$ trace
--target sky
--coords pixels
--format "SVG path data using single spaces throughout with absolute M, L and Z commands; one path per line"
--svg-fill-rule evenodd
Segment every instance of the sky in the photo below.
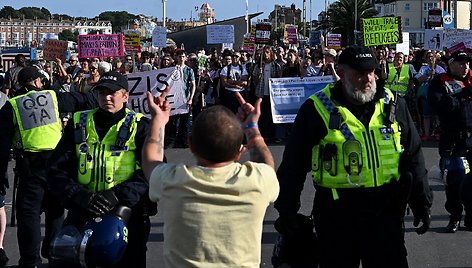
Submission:
M 132 14 L 142 14 L 155 17 L 162 19 L 163 7 L 162 0 L 83 0 L 75 1 L 53 0 L 1 0 L 2 6 L 11 6 L 16 9 L 23 7 L 43 7 L 49 10 L 53 14 L 65 14 L 75 17 L 87 17 L 92 18 L 105 11 L 126 11 Z M 188 20 L 192 17 L 196 17 L 195 7 L 200 8 L 204 2 L 208 2 L 215 12 L 215 16 L 218 21 L 245 15 L 246 9 L 246 0 L 166 0 L 166 16 L 175 21 Z M 260 0 L 247 0 L 249 4 L 249 13 L 265 12 L 256 19 L 266 19 L 274 8 L 275 3 L 284 6 L 289 6 L 294 2 L 296 7 L 302 9 L 303 0 L 280 0 L 276 1 Z M 312 10 L 311 17 L 315 20 L 320 12 L 324 9 L 325 1 L 321 0 L 312 0 Z M 310 0 L 306 0 L 307 10 L 307 22 L 310 18 Z

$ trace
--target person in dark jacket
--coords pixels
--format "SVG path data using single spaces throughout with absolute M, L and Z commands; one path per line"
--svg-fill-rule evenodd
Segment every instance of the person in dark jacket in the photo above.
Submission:
M 146 245 L 150 230 L 150 221 L 149 216 L 158 213 L 155 203 L 148 202 L 148 182 L 145 178 L 140 166 L 141 160 L 141 150 L 149 128 L 149 120 L 139 113 L 133 112 L 125 107 L 129 97 L 128 84 L 126 77 L 117 72 L 111 71 L 103 75 L 94 89 L 98 94 L 99 108 L 74 114 L 74 124 L 68 124 L 64 134 L 50 160 L 50 168 L 48 174 L 48 182 L 56 198 L 69 210 L 63 226 L 71 225 L 81 230 L 88 221 L 109 213 L 118 206 L 125 206 L 131 209 L 132 213 L 128 223 L 128 244 L 124 255 L 114 267 L 146 267 Z
M 7 101 L 0 111 L 0 177 L 0 185 L 8 185 L 7 172 L 11 146 L 16 152 L 16 168 L 19 177 L 18 184 L 18 190 L 16 198 L 16 217 L 18 221 L 17 235 L 20 256 L 19 267 L 36 267 L 41 263 L 40 252 L 41 247 L 41 255 L 45 258 L 49 258 L 49 243 L 62 224 L 63 214 L 63 208 L 53 199 L 47 186 L 46 163 L 52 151 L 56 146 L 62 134 L 62 123 L 59 117 L 60 112 L 71 112 L 96 107 L 97 101 L 93 94 L 71 93 L 58 93 L 51 90 L 43 90 L 40 71 L 34 67 L 24 67 L 18 74 L 18 80 L 22 87 L 15 92 L 16 96 Z M 45 235 L 41 246 L 41 228 L 40 215 L 45 211 Z
M 404 100 L 386 89 L 376 87 L 374 71 L 378 63 L 367 47 L 353 46 L 342 52 L 338 62 L 340 80 L 308 98 L 300 108 L 283 155 L 283 159 L 277 173 L 281 190 L 275 206 L 280 216 L 276 223 L 276 227 L 282 237 L 292 242 L 311 236 L 311 231 L 306 232 L 306 221 L 297 213 L 300 207 L 300 197 L 307 175 L 311 170 L 316 190 L 312 213 L 318 244 L 309 257 L 318 256 L 320 267 L 359 267 L 361 262 L 364 268 L 381 267 L 408 267 L 404 242 L 404 214 L 407 202 L 414 213 L 414 226 L 422 225 L 415 231 L 422 235 L 429 229 L 432 194 L 428 184 L 420 140 Z M 296 263 L 278 259 L 279 263 L 288 263 L 298 267 Z M 289 247 L 295 253 L 296 244 Z M 281 251 L 277 256 L 284 256 Z M 306 267 L 317 267 L 312 264 Z M 291 256 L 285 256 L 289 261 Z
M 454 233 L 458 230 L 463 213 L 465 209 L 464 225 L 468 231 L 472 231 L 472 178 L 469 172 L 469 167 L 472 159 L 472 73 L 469 66 L 471 59 L 467 52 L 459 51 L 452 54 L 448 61 L 448 71 L 438 75 L 430 81 L 428 89 L 428 100 L 431 106 L 435 111 L 439 118 L 441 131 L 439 144 L 440 164 L 441 172 L 446 185 L 445 191 L 446 195 L 445 209 L 450 213 L 450 220 L 446 228 L 447 232 Z

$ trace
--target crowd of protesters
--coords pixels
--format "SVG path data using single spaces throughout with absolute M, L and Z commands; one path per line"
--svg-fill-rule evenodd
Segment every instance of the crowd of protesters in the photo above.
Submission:
M 59 59 L 52 61 L 39 60 L 29 61 L 20 53 L 15 59 L 17 65 L 0 76 L 1 90 L 10 97 L 14 97 L 17 90 L 17 76 L 21 69 L 27 66 L 35 66 L 41 73 L 41 79 L 46 88 L 61 92 L 90 92 L 99 81 L 102 75 L 111 71 L 116 71 L 124 75 L 166 68 L 174 67 L 183 73 L 183 89 L 185 94 L 188 113 L 171 116 L 165 128 L 165 138 L 164 147 L 187 148 L 187 136 L 193 118 L 212 105 L 221 104 L 236 114 L 244 100 L 255 105 L 257 99 L 261 98 L 258 125 L 261 135 L 265 142 L 275 144 L 283 144 L 291 132 L 291 124 L 274 124 L 272 118 L 269 82 L 269 78 L 324 76 L 332 76 L 334 81 L 339 81 L 337 61 L 343 50 L 312 48 L 299 49 L 280 46 L 264 46 L 251 53 L 241 50 L 226 49 L 221 52 L 214 48 L 207 52 L 203 47 L 191 52 L 178 49 L 165 49 L 157 53 L 145 52 L 127 55 L 121 58 L 79 58 L 74 54 L 65 62 Z M 451 57 L 450 53 L 430 51 L 418 48 L 411 48 L 408 54 L 398 52 L 383 46 L 371 47 L 372 52 L 377 58 L 378 66 L 375 70 L 377 85 L 388 88 L 398 95 L 404 97 L 421 137 L 421 141 L 438 140 L 440 132 L 438 116 L 428 100 L 429 83 L 440 74 L 447 72 Z M 5 232 L 4 222 L 0 209 L 0 237 Z M 64 124 L 72 116 L 69 112 L 61 115 Z M 457 226 L 457 216 L 454 220 Z

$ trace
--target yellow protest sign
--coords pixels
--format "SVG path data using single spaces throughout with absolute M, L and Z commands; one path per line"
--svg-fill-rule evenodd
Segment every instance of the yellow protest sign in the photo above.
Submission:
M 362 19 L 362 24 L 364 44 L 366 46 L 373 46 L 380 45 L 395 44 L 402 43 L 402 28 L 401 17 L 395 17 L 391 17 L 373 18 Z

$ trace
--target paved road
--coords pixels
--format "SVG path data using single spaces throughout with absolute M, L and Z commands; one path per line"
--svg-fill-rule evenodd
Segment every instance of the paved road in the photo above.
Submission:
M 460 231 L 455 234 L 444 234 L 444 229 L 449 219 L 443 205 L 445 200 L 443 183 L 434 175 L 437 169 L 438 155 L 434 144 L 425 144 L 423 151 L 425 155 L 428 170 L 430 170 L 430 183 L 434 192 L 435 198 L 432 210 L 432 224 L 430 232 L 420 236 L 415 233 L 412 224 L 412 216 L 406 216 L 406 243 L 409 254 L 408 258 L 411 268 L 423 268 L 427 267 L 440 268 L 459 268 L 472 267 L 472 232 Z M 148 268 L 162 267 L 162 243 L 163 239 L 162 230 L 163 225 L 160 216 L 152 217 L 152 227 L 148 249 Z M 273 207 L 269 207 L 264 222 L 264 230 L 262 242 L 262 258 L 261 267 L 271 267 L 270 260 L 273 244 L 277 235 L 272 225 L 277 217 L 277 212 Z M 10 266 L 18 263 L 18 252 L 16 240 L 16 228 L 8 228 L 5 239 L 5 248 L 10 258 Z M 182 161 L 188 163 L 195 163 L 188 149 L 171 149 L 166 151 L 167 158 L 173 162 Z M 302 213 L 310 213 L 314 191 L 308 179 L 302 197 Z M 277 165 L 280 163 L 284 146 L 271 146 L 270 148 L 274 155 Z M 7 195 L 7 212 L 9 217 L 11 209 L 11 197 Z

